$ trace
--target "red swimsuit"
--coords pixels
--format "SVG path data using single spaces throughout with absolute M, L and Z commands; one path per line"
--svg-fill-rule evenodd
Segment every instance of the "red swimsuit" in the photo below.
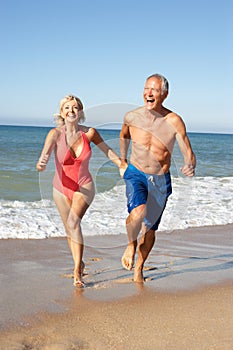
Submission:
M 57 146 L 55 152 L 55 160 L 56 170 L 53 182 L 53 187 L 70 199 L 72 200 L 74 192 L 79 191 L 80 187 L 92 181 L 92 178 L 88 168 L 91 155 L 91 149 L 89 141 L 85 133 L 81 131 L 82 141 L 83 139 L 83 145 L 82 150 L 80 154 L 77 158 L 73 157 L 73 156 L 66 142 L 66 138 L 65 125 L 57 142 Z

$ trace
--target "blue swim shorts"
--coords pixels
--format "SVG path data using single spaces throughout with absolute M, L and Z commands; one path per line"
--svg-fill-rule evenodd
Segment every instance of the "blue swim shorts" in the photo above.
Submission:
M 133 165 L 129 164 L 124 174 L 124 178 L 126 185 L 126 191 L 128 212 L 130 213 L 133 209 L 139 206 L 139 205 L 146 204 L 146 215 L 144 221 L 148 231 L 150 229 L 157 231 L 158 227 L 169 196 L 172 192 L 171 179 L 170 172 L 162 175 L 146 174 L 144 172 L 140 171 Z

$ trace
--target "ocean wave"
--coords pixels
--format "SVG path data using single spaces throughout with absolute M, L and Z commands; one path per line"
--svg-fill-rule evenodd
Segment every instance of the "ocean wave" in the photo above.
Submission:
M 173 192 L 168 201 L 167 206 L 162 218 L 159 231 L 171 231 L 177 229 L 184 229 L 190 227 L 194 227 L 214 225 L 221 225 L 233 223 L 233 177 L 224 177 L 220 178 L 210 177 L 202 177 L 186 178 L 181 177 L 177 178 L 172 178 L 173 188 Z M 19 239 L 42 239 L 50 237 L 65 237 L 65 233 L 61 221 L 54 204 L 52 200 L 43 200 L 31 202 L 0 200 L 1 215 L 0 222 L 0 239 L 16 238 Z M 125 224 L 125 219 L 127 215 L 125 192 L 125 185 L 118 185 L 107 192 L 97 193 L 95 199 L 85 215 L 82 222 L 83 236 L 104 235 L 126 233 Z

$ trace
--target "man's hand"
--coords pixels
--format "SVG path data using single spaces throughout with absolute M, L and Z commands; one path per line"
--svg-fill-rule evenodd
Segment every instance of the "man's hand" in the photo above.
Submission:
M 190 177 L 194 176 L 195 174 L 195 167 L 191 164 L 187 164 L 185 165 L 181 168 L 180 169 L 183 175 Z

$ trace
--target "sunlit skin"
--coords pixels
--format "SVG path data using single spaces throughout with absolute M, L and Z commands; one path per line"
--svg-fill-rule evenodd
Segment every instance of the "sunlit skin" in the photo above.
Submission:
M 146 80 L 143 93 L 144 106 L 130 112 L 126 114 L 120 134 L 121 167 L 120 172 L 122 177 L 128 165 L 127 160 L 127 155 L 130 142 L 132 146 L 130 157 L 130 163 L 140 170 L 147 174 L 153 174 L 160 175 L 168 172 L 171 164 L 171 157 L 175 142 L 177 141 L 184 159 L 184 166 L 180 169 L 183 175 L 190 177 L 194 175 L 196 159 L 186 132 L 185 124 L 180 116 L 163 106 L 164 101 L 168 95 L 168 91 L 162 91 L 162 83 L 160 79 L 155 76 Z M 137 246 L 138 245 L 138 260 L 135 266 L 134 273 L 134 282 L 143 282 L 143 265 L 151 250 L 154 244 L 155 238 L 155 231 L 151 230 L 147 231 L 142 221 L 145 215 L 145 209 L 146 205 L 140 205 L 131 211 L 126 220 L 126 224 L 128 237 L 128 245 L 122 258 L 122 264 L 124 268 L 131 270 L 134 264 L 134 260 Z M 137 243 L 137 236 L 142 229 L 142 238 L 139 245 Z
M 93 180 L 79 187 L 78 191 L 74 192 L 72 200 L 68 198 L 62 193 L 55 188 L 53 188 L 53 197 L 64 226 L 67 236 L 69 247 L 71 251 L 74 262 L 74 285 L 78 287 L 83 287 L 84 285 L 82 278 L 84 266 L 84 262 L 82 261 L 84 246 L 81 224 L 81 221 L 88 208 L 93 200 L 95 193 Z M 96 129 L 79 124 L 79 108 L 76 100 L 72 99 L 63 104 L 60 114 L 65 123 L 66 142 L 74 158 L 79 156 L 83 148 L 83 139 L 81 136 L 81 131 L 85 133 L 90 143 L 92 142 L 99 147 L 102 152 L 114 163 L 119 167 L 121 163 L 120 159 L 116 153 L 104 142 L 101 136 Z M 56 153 L 57 143 L 62 131 L 60 126 L 49 131 L 47 136 L 39 159 L 36 167 L 39 172 L 44 171 L 51 155 L 54 150 Z

